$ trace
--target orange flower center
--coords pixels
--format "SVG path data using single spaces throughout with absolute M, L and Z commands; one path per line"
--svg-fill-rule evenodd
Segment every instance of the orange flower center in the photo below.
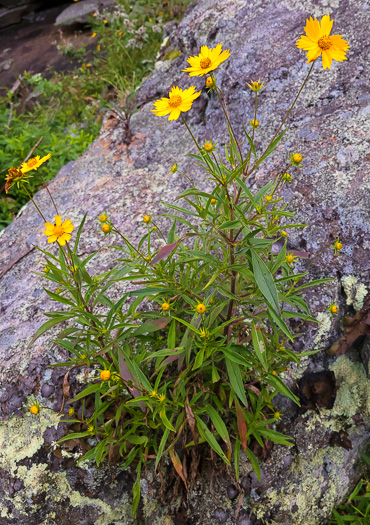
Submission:
M 328 50 L 332 46 L 332 42 L 331 38 L 325 35 L 326 36 L 322 36 L 318 41 L 318 46 L 323 50 Z
M 207 58 L 202 58 L 200 61 L 200 66 L 202 69 L 206 69 L 210 67 L 211 63 L 211 62 L 210 58 L 206 57 Z
M 176 108 L 181 105 L 182 101 L 182 99 L 180 95 L 173 95 L 175 96 L 171 96 L 169 100 L 169 106 L 172 108 Z
M 31 168 L 35 166 L 36 164 L 37 166 L 37 159 L 35 158 L 33 158 L 29 160 L 28 159 L 27 166 Z
M 58 236 L 58 237 L 62 235 L 63 235 L 64 231 L 63 232 L 63 227 L 61 226 L 54 226 L 54 234 Z

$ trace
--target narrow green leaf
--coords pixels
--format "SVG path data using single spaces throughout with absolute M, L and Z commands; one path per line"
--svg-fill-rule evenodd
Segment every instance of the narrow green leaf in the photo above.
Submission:
M 240 369 L 238 364 L 229 359 L 230 358 L 225 357 L 226 365 L 229 378 L 232 387 L 237 395 L 244 406 L 247 406 L 247 401 L 245 393 L 244 386 Z
M 160 411 L 159 415 L 160 415 L 161 418 L 163 423 L 164 423 L 165 427 L 174 432 L 175 432 L 175 430 L 171 423 L 168 419 L 166 414 L 166 410 L 164 406 Z
M 37 331 L 31 339 L 31 340 L 28 346 L 29 347 L 42 335 L 48 330 L 57 324 L 67 320 L 75 316 L 75 314 L 66 313 L 66 314 L 55 317 L 52 319 L 44 323 Z
M 91 385 L 75 396 L 76 397 L 71 400 L 71 403 L 73 403 L 80 399 L 98 391 L 102 387 L 102 383 L 100 382 Z
M 257 458 L 253 452 L 248 447 L 246 450 L 246 454 L 252 466 L 252 467 L 256 474 L 259 482 L 261 481 L 261 475 L 259 463 Z
M 200 418 L 196 413 L 195 416 L 198 430 L 201 436 L 204 440 L 208 442 L 212 449 L 230 466 L 230 462 L 224 453 L 219 444 L 214 436 L 210 431 L 207 426 Z
M 267 301 L 275 310 L 280 315 L 280 308 L 276 286 L 272 276 L 268 268 L 259 255 L 252 249 L 251 251 L 252 255 L 252 259 L 253 269 L 256 281 L 257 284 L 261 292 Z

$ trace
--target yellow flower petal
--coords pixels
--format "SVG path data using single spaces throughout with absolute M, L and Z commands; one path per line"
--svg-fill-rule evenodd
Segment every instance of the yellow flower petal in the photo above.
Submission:
M 305 31 L 308 37 L 312 40 L 317 42 L 320 37 L 320 25 L 317 19 L 312 19 L 312 17 L 310 17 L 306 22 Z
M 60 216 L 58 215 L 56 216 L 55 217 L 55 225 L 57 226 L 61 226 L 62 222 L 62 220 Z
M 333 24 L 333 20 L 330 20 L 330 16 L 328 15 L 324 15 L 321 20 L 320 27 L 320 37 L 323 36 L 329 36 L 332 29 Z
M 57 239 L 60 246 L 64 246 L 66 244 L 66 240 L 62 237 L 64 236 L 62 236 Z
M 57 235 L 53 235 L 48 238 L 48 243 L 52 243 L 56 241 L 57 239 Z
M 53 229 L 54 227 L 55 226 L 51 223 L 50 222 L 46 222 L 45 224 L 45 228 L 48 229 Z
M 47 229 L 44 231 L 44 235 L 49 236 L 54 235 L 54 229 Z
M 323 68 L 326 69 L 328 68 L 331 69 L 332 58 L 330 55 L 329 51 L 323 50 L 322 53 L 322 60 Z
M 305 37 L 304 35 L 300 37 L 296 44 L 298 48 L 306 50 L 307 50 L 319 47 L 318 46 L 316 42 L 314 42 L 306 36 Z
M 168 120 L 170 121 L 178 119 L 181 113 L 181 110 L 179 108 L 175 108 L 175 109 L 171 111 L 170 115 Z

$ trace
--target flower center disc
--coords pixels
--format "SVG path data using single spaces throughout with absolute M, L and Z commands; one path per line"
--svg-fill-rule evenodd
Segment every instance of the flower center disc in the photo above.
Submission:
M 200 61 L 200 65 L 202 69 L 206 69 L 211 66 L 211 62 L 210 58 L 206 57 L 208 58 L 202 58 Z
M 323 50 L 327 50 L 332 46 L 332 42 L 330 37 L 324 36 L 322 36 L 318 41 L 318 46 Z
M 177 108 L 182 102 L 182 99 L 180 95 L 173 95 L 175 96 L 171 96 L 169 100 L 169 106 L 173 108 Z
M 55 226 L 54 229 L 54 234 L 58 236 L 60 236 L 64 234 L 62 226 Z

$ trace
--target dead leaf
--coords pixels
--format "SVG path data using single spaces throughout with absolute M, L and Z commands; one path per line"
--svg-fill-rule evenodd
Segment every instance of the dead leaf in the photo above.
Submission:
M 176 471 L 183 481 L 185 485 L 187 489 L 187 485 L 183 470 L 182 464 L 177 454 L 173 448 L 171 448 L 169 452 L 170 454 L 171 459 Z
M 237 424 L 243 452 L 245 452 L 247 447 L 247 427 L 243 412 L 238 401 L 236 400 L 235 399 L 236 406 L 237 420 Z
M 191 431 L 195 446 L 198 444 L 198 434 L 196 431 L 196 422 L 194 414 L 190 406 L 188 396 L 186 397 L 185 408 L 185 412 L 189 426 Z

